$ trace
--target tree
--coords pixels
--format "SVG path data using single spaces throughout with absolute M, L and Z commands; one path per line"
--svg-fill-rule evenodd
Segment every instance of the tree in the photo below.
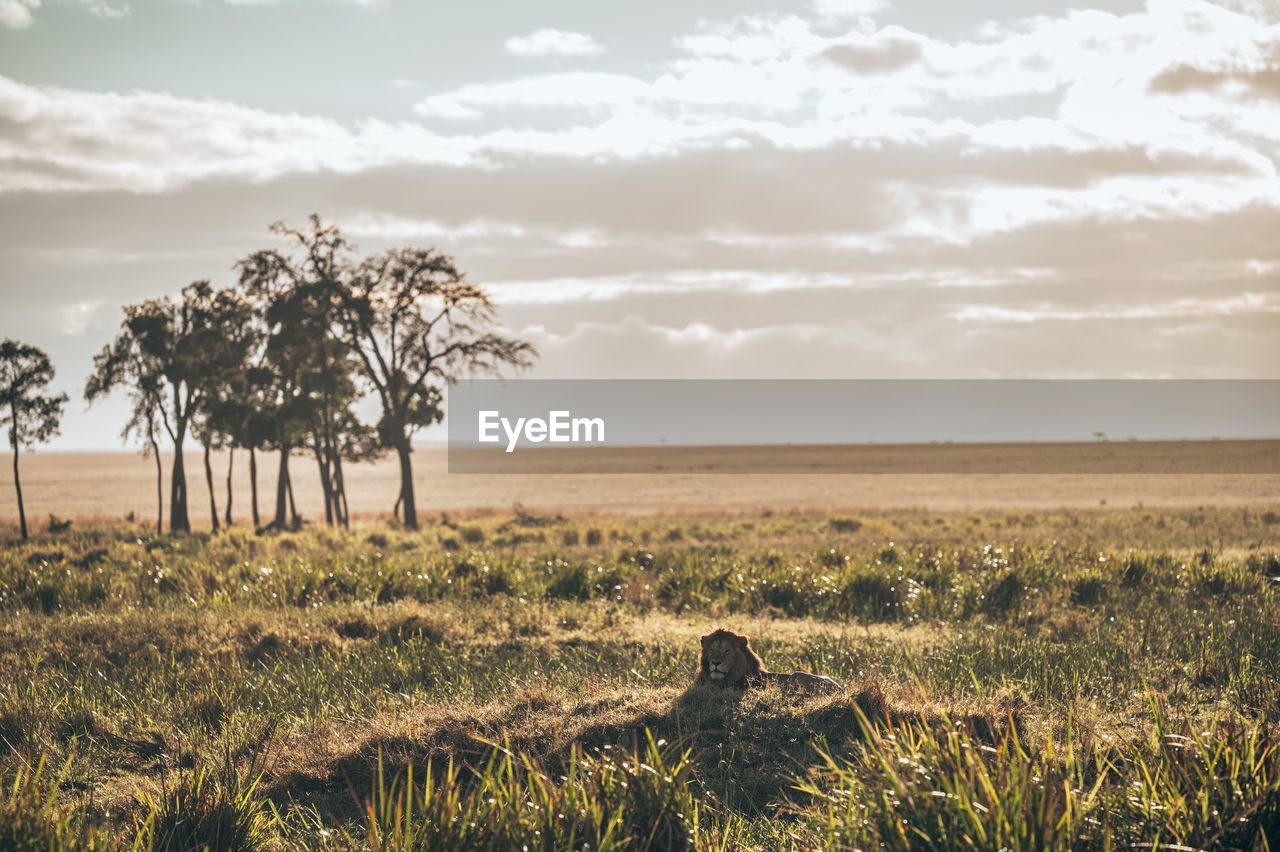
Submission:
M 94 357 L 94 371 L 86 382 L 85 397 L 90 403 L 119 386 L 131 385 L 135 394 L 135 416 L 138 401 L 159 401 L 151 413 L 158 419 L 173 444 L 174 452 L 170 486 L 170 530 L 176 532 L 190 531 L 184 459 L 184 440 L 207 394 L 210 379 L 225 369 L 222 359 L 229 356 L 220 343 L 220 324 L 225 300 L 233 297 L 215 292 L 207 280 L 194 282 L 183 289 L 180 300 L 164 297 L 125 307 L 122 329 L 114 341 Z
M 60 419 L 68 398 L 65 393 L 50 397 L 39 393 L 54 377 L 55 371 L 47 354 L 38 348 L 6 338 L 0 345 L 0 397 L 6 410 L 0 413 L 0 426 L 9 425 L 9 440 L 13 455 L 13 470 L 22 539 L 28 539 L 28 531 L 19 474 L 19 447 L 43 443 L 58 433 Z
M 163 473 L 156 432 L 160 411 L 163 403 L 159 395 L 159 377 L 157 372 L 140 364 L 131 369 L 134 374 L 132 397 L 134 402 L 131 418 L 122 431 L 122 437 L 126 442 L 134 435 L 145 437 L 142 455 L 154 457 L 157 476 L 157 534 L 163 529 Z
M 384 451 L 375 429 L 361 422 L 353 412 L 360 395 L 353 379 L 358 373 L 358 365 L 349 351 L 343 347 L 349 361 L 337 369 L 310 373 L 308 383 L 325 382 L 322 392 L 312 387 L 311 421 L 305 442 L 316 460 L 325 504 L 325 523 L 349 527 L 349 513 L 346 499 L 343 463 L 368 461 L 378 458 Z
M 249 354 L 257 341 L 252 321 L 254 313 L 251 303 L 230 289 L 204 295 L 202 304 L 204 323 L 200 335 L 205 369 L 200 379 L 203 391 L 194 422 L 194 432 L 203 448 L 203 461 L 210 504 L 212 530 L 218 532 L 219 522 L 210 457 L 212 449 L 227 447 L 233 457 L 235 428 L 230 422 L 230 418 L 239 414 L 236 397 L 242 392 Z M 227 478 L 227 525 L 231 524 L 231 469 L 229 464 Z
M 527 368 L 537 353 L 529 343 L 500 335 L 493 303 L 485 290 L 465 280 L 450 257 L 433 249 L 396 249 L 366 259 L 357 266 L 343 294 L 340 317 L 346 340 L 361 360 L 365 377 L 375 389 L 383 412 L 378 428 L 382 441 L 398 453 L 401 477 L 400 498 L 406 528 L 418 528 L 411 462 L 412 437 L 420 428 L 443 420 L 441 387 L 469 374 L 498 374 L 506 367 Z
M 226 502 L 224 520 L 227 526 L 232 525 L 233 485 L 233 469 L 236 448 L 249 451 L 252 519 L 255 528 L 259 527 L 256 480 L 256 450 L 265 443 L 271 425 L 265 423 L 256 389 L 250 380 L 250 370 L 247 357 L 256 347 L 256 343 L 246 348 L 246 362 L 227 374 L 217 388 L 217 398 L 207 404 L 206 421 L 208 427 L 228 450 L 228 464 L 226 476 Z
M 279 416 L 284 417 L 276 444 L 282 448 L 281 469 L 277 493 L 277 523 L 282 525 L 289 450 L 307 446 L 316 457 L 325 508 L 326 523 L 346 524 L 347 518 L 341 461 L 367 458 L 370 445 L 364 436 L 369 433 L 351 411 L 360 395 L 352 378 L 358 366 L 350 347 L 336 331 L 350 271 L 349 246 L 336 227 L 324 225 L 314 214 L 307 229 L 290 229 L 282 223 L 273 224 L 270 231 L 284 236 L 303 250 L 300 258 L 272 249 L 258 251 L 238 262 L 242 287 L 259 299 L 267 328 L 267 340 L 262 365 L 271 374 Z

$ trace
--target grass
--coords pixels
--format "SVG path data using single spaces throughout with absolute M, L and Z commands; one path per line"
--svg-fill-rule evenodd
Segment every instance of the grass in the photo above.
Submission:
M 836 848 L 945 849 L 1280 848 L 1280 526 L 1268 508 L 1025 512 L 747 513 L 646 518 L 570 517 L 480 512 L 427 524 L 416 534 L 386 526 L 257 536 L 244 528 L 177 539 L 125 524 L 73 527 L 22 543 L 8 530 L 0 572 L 0 847 L 181 849 Z M 691 686 L 699 634 L 721 624 L 747 633 L 771 669 L 821 671 L 847 684 L 844 695 L 808 699 L 769 688 L 735 695 Z

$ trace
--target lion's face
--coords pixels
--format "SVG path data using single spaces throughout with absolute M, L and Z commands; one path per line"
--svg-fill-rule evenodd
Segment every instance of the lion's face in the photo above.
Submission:
M 739 686 L 744 684 L 747 678 L 760 673 L 763 669 L 760 659 L 750 647 L 748 638 L 724 629 L 720 629 L 701 637 L 701 654 L 699 674 L 696 681 L 725 686 Z

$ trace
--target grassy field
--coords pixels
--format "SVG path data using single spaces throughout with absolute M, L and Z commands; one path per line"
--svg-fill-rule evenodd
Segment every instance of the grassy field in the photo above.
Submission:
M 1238 508 L 704 513 L 652 517 L 493 513 L 433 517 L 417 534 L 375 524 L 349 533 L 318 529 L 260 537 L 247 529 L 172 539 L 143 524 L 83 525 L 20 544 L 9 527 L 0 572 L 0 848 L 39 848 L 580 849 L 890 848 L 895 849 L 1280 849 L 1280 506 Z M 721 625 L 749 634 L 770 669 L 827 673 L 846 685 L 842 695 L 807 698 L 766 689 L 737 693 L 691 686 L 700 634 Z

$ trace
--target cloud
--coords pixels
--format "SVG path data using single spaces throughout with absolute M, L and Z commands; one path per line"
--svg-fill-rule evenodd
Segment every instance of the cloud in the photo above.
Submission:
M 1176 65 L 1161 72 L 1152 79 L 1149 87 L 1151 92 L 1158 94 L 1182 94 L 1195 91 L 1210 92 L 1223 89 L 1257 98 L 1263 98 L 1280 101 L 1280 45 L 1274 45 L 1270 51 L 1270 62 L 1259 67 L 1202 68 L 1186 64 Z
M 604 47 L 588 34 L 547 28 L 542 28 L 523 36 L 513 36 L 504 41 L 504 49 L 511 55 L 529 58 L 560 57 L 589 57 L 598 56 L 604 53 Z
M 63 334 L 71 336 L 79 336 L 87 330 L 93 321 L 95 313 L 106 303 L 103 299 L 93 299 L 59 306 L 58 313 L 61 320 L 61 330 Z
M 104 19 L 117 20 L 128 16 L 131 12 L 131 8 L 127 3 L 119 6 L 113 5 L 105 0 L 86 0 L 86 5 L 89 11 L 93 16 Z
M 874 15 L 889 7 L 889 0 L 811 0 L 810 6 L 817 20 L 825 24 L 855 24 L 865 29 L 871 26 Z
M 822 55 L 838 65 L 859 74 L 878 74 L 895 72 L 921 61 L 923 57 L 922 40 L 916 38 L 887 35 L 883 32 L 874 37 L 836 44 L 823 51 Z
M 990 323 L 1081 322 L 1101 320 L 1136 320 L 1182 318 L 1203 318 L 1207 316 L 1255 315 L 1259 313 L 1280 313 L 1280 298 L 1270 294 L 1250 292 L 1239 295 L 1222 298 L 1187 298 L 1157 303 L 1128 306 L 1097 305 L 1086 309 L 1065 309 L 1044 303 L 1031 308 L 1011 308 L 995 305 L 966 305 L 953 313 L 953 318 L 961 322 L 979 321 Z
M 638 102 L 648 94 L 647 86 L 641 81 L 625 75 L 601 72 L 572 71 L 489 84 L 473 84 L 462 87 L 447 94 L 430 96 L 416 105 L 413 111 L 425 117 L 456 119 L 480 118 L 494 111 L 516 108 L 524 109 L 551 108 L 573 109 L 590 108 L 618 108 Z
M 40 8 L 41 0 L 0 0 L 0 25 L 14 29 L 22 29 L 28 27 L 32 22 L 32 10 Z
M 197 101 L 154 92 L 136 92 L 125 95 L 28 86 L 0 76 L 0 119 L 6 128 L 0 154 L 0 191 L 69 191 L 117 188 L 147 192 L 163 191 L 195 180 L 231 176 L 267 180 L 285 173 L 321 171 L 354 172 L 391 162 L 431 162 L 461 164 L 472 158 L 465 148 L 418 125 L 370 120 L 348 126 L 327 118 L 276 113 L 213 100 Z
M 545 353 L 539 376 L 590 369 L 598 375 L 768 375 L 983 374 L 1058 370 L 1087 339 L 1080 370 L 1274 372 L 1280 261 L 1279 105 L 1255 93 L 1280 32 L 1252 17 L 1193 0 L 1159 0 L 1130 15 L 1088 10 L 993 23 L 949 39 L 864 20 L 874 4 L 846 5 L 839 21 L 772 13 L 701 22 L 670 41 L 666 59 L 603 70 L 568 67 L 428 89 L 406 119 L 349 121 L 148 92 L 100 93 L 0 82 L 0 287 L 39 279 L 72 304 L 133 299 L 144 281 L 185 282 L 271 240 L 256 227 L 280 216 L 296 222 L 314 209 L 344 225 L 363 250 L 426 242 L 454 254 L 476 280 L 491 287 L 513 325 L 531 330 Z M 115 288 L 107 298 L 82 286 L 88 264 Z M 73 328 L 79 314 L 45 310 L 41 321 Z

